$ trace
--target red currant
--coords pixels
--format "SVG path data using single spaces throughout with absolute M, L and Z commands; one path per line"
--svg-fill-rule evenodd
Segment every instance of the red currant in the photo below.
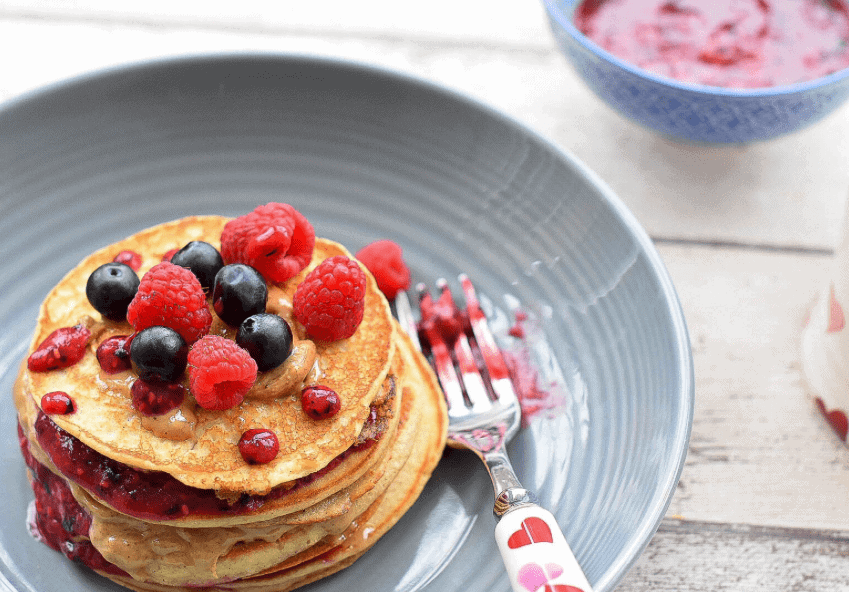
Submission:
M 139 271 L 142 263 L 142 255 L 136 252 L 129 250 L 125 250 L 118 253 L 113 260 L 113 262 L 122 263 L 126 264 L 135 271 Z
M 64 415 L 72 413 L 75 409 L 73 401 L 67 393 L 60 391 L 55 391 L 43 395 L 41 399 L 41 407 L 43 412 L 49 415 Z
M 174 254 L 175 254 L 180 250 L 175 248 L 176 249 L 171 249 L 167 251 L 167 252 L 163 254 L 161 261 L 166 262 L 170 262 Z
M 337 414 L 341 407 L 341 401 L 337 393 L 328 387 L 320 385 L 314 385 L 303 389 L 301 395 L 301 402 L 303 410 L 312 418 L 317 420 L 330 418 Z
M 279 451 L 279 443 L 275 433 L 266 429 L 250 429 L 242 435 L 238 444 L 239 450 L 244 460 L 250 464 L 264 464 L 273 460 L 277 455 Z

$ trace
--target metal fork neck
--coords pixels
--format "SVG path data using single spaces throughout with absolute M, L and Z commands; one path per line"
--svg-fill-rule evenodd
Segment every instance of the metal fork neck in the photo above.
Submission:
M 497 519 L 499 519 L 509 512 L 516 509 L 533 505 L 539 505 L 539 501 L 536 495 L 532 491 L 522 488 L 511 488 L 503 491 L 496 497 L 493 512 Z
M 481 456 L 491 477 L 495 495 L 495 502 L 493 512 L 498 520 L 505 514 L 516 508 L 539 503 L 534 493 L 524 488 L 519 481 L 506 454 L 501 448 L 493 451 L 482 453 Z

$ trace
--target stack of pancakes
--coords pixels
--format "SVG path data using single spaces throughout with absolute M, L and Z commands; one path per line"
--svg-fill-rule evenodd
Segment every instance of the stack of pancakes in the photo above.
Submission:
M 270 287 L 267 309 L 287 319 L 296 338 L 293 353 L 282 367 L 262 374 L 242 404 L 225 411 L 204 410 L 189 395 L 180 407 L 153 422 L 134 409 L 129 392 L 136 375 L 132 370 L 110 375 L 102 371 L 94 354 L 100 342 L 111 336 L 132 334 L 130 324 L 104 320 L 85 299 L 87 275 L 125 249 L 142 254 L 140 277 L 169 251 L 196 239 L 217 246 L 225 217 L 190 217 L 148 229 L 90 255 L 62 279 L 43 302 L 30 352 L 56 329 L 84 323 L 93 333 L 83 360 L 65 369 L 31 373 L 24 364 L 14 391 L 22 442 L 34 488 L 45 487 L 42 470 L 59 477 L 91 524 L 62 545 L 79 548 L 90 544 L 102 558 L 88 565 L 113 580 L 135 590 L 218 589 L 282 592 L 313 581 L 351 564 L 380 538 L 415 501 L 441 456 L 448 418 L 442 394 L 426 361 L 415 350 L 393 317 L 371 274 L 367 274 L 365 318 L 352 337 L 335 342 L 310 342 L 291 314 L 292 294 L 306 274 L 328 256 L 349 254 L 341 245 L 318 238 L 312 263 L 292 280 Z M 242 458 L 237 445 L 242 433 L 256 427 L 275 431 L 281 444 L 279 454 L 268 464 L 249 464 Z M 340 393 L 341 411 L 330 419 L 312 420 L 300 407 L 300 389 L 307 383 L 319 383 Z M 67 392 L 75 403 L 74 413 L 47 416 L 39 409 L 42 395 L 56 391 Z M 233 338 L 234 329 L 216 320 L 210 332 Z

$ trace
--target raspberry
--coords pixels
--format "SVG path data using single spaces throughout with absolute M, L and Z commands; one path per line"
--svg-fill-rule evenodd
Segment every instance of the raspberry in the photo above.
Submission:
M 410 287 L 410 272 L 403 259 L 401 246 L 389 240 L 378 240 L 367 245 L 356 253 L 356 257 L 374 276 L 381 291 L 388 299 L 394 299 L 398 292 L 406 290 Z
M 334 256 L 323 261 L 319 266 L 312 270 L 297 288 L 293 298 L 293 311 L 296 318 L 305 328 L 308 335 L 313 339 L 331 341 L 347 338 L 353 335 L 363 318 L 365 300 L 366 278 L 365 274 L 356 262 L 344 256 Z
M 209 332 L 212 321 L 212 317 L 207 305 L 206 296 L 196 276 L 188 269 L 166 262 L 162 262 L 153 267 L 143 276 L 136 294 L 127 310 L 127 319 L 137 332 L 152 326 L 163 326 L 171 328 L 178 333 L 190 344 Z
M 85 353 L 87 344 L 91 336 L 91 331 L 84 325 L 80 324 L 70 327 L 58 328 L 45 338 L 33 353 L 28 358 L 27 366 L 30 371 L 43 372 L 70 367 L 80 361 Z
M 191 349 L 188 355 L 190 390 L 201 407 L 213 410 L 225 410 L 240 404 L 254 383 L 257 375 L 257 365 L 248 352 L 229 339 L 215 335 L 208 335 L 196 342 Z
M 249 265 L 258 270 L 267 280 L 279 283 L 291 278 L 304 269 L 311 260 L 315 242 L 315 231 L 307 219 L 290 205 L 273 202 L 256 208 L 251 212 L 228 222 L 223 229 L 221 237 L 221 253 L 225 263 L 241 263 Z

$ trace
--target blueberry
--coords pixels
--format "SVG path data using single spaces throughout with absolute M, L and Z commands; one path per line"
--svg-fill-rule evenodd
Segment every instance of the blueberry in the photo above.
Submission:
M 189 269 L 198 279 L 205 291 L 209 291 L 213 286 L 216 274 L 224 265 L 223 260 L 218 250 L 210 244 L 202 241 L 191 241 L 173 255 L 170 261 L 174 264 Z
M 222 267 L 216 275 L 212 295 L 213 308 L 218 316 L 226 323 L 231 326 L 237 327 L 249 316 L 265 312 L 268 291 L 266 283 L 262 275 L 252 267 L 242 264 L 231 264 Z
M 92 306 L 106 318 L 115 321 L 121 321 L 126 319 L 127 309 L 137 292 L 140 282 L 139 277 L 133 269 L 124 263 L 110 262 L 100 266 L 89 276 L 86 286 L 86 295 Z
M 142 330 L 133 337 L 130 349 L 131 360 L 140 378 L 146 380 L 172 382 L 178 380 L 186 368 L 187 364 L 188 346 L 186 342 L 177 332 L 170 328 L 162 326 L 153 326 Z
M 293 337 L 291 329 L 286 320 L 275 314 L 263 313 L 250 316 L 241 323 L 236 336 L 236 343 L 248 352 L 257 364 L 258 370 L 262 372 L 270 370 L 279 366 L 288 358 L 291 353 L 293 345 Z

